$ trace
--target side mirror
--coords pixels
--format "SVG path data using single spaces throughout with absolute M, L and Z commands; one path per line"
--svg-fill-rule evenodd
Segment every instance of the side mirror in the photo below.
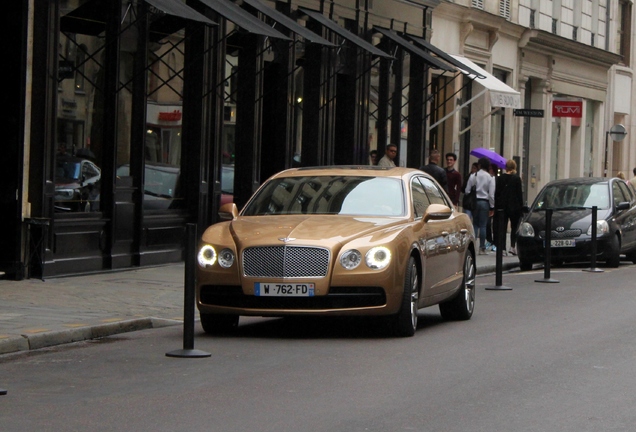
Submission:
M 630 207 L 630 203 L 628 202 L 621 202 L 617 204 L 616 209 L 617 211 L 628 210 Z
M 522 207 L 522 213 L 526 214 L 530 213 L 530 207 L 526 205 Z
M 238 209 L 235 203 L 228 203 L 221 206 L 218 213 L 220 220 L 225 221 L 236 219 L 238 216 Z
M 426 222 L 430 220 L 441 220 L 450 218 L 452 214 L 452 210 L 450 207 L 440 204 L 430 204 L 426 210 L 423 216 L 423 221 Z

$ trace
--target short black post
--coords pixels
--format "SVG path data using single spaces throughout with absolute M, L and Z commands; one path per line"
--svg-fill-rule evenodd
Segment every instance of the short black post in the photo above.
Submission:
M 504 226 L 505 220 L 504 209 L 497 209 L 495 216 L 497 224 L 495 245 L 496 247 L 496 279 L 495 286 L 489 286 L 484 289 L 489 290 L 512 290 L 512 288 L 502 284 L 502 277 L 503 267 L 502 263 L 503 257 L 503 252 L 505 245 L 506 227 Z
M 190 223 L 186 225 L 186 248 L 185 259 L 184 282 L 184 320 L 183 343 L 183 349 L 172 351 L 165 354 L 170 357 L 195 358 L 210 357 L 212 354 L 202 351 L 193 349 L 194 345 L 194 313 L 195 291 L 196 279 L 195 281 L 196 239 L 197 225 Z
M 591 236 L 592 234 L 591 243 L 591 267 L 583 270 L 589 272 L 604 272 L 604 270 L 597 268 L 596 264 L 597 248 L 597 213 L 598 207 L 593 205 L 592 210 L 592 222 L 591 229 L 592 229 Z
M 3 389 L 0 388 L 0 395 L 5 395 L 7 394 L 7 390 Z
M 553 209 L 546 209 L 545 241 L 545 248 L 544 279 L 536 280 L 534 282 L 547 283 L 559 283 L 559 281 L 551 278 L 550 276 L 551 256 L 551 231 Z

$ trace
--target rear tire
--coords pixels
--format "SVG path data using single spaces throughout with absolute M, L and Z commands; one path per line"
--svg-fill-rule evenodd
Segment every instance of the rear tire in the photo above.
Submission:
M 474 310 L 475 296 L 475 281 L 476 271 L 474 259 L 471 253 L 468 253 L 465 258 L 462 282 L 461 286 L 457 294 L 452 300 L 439 304 L 439 307 L 442 318 L 446 320 L 469 320 L 472 316 Z
M 410 257 L 405 274 L 403 287 L 404 287 L 401 307 L 399 312 L 392 317 L 395 334 L 404 337 L 410 337 L 414 335 L 417 328 L 418 316 L 417 317 L 419 297 L 419 275 L 414 257 Z
M 606 254 L 606 264 L 608 267 L 615 268 L 619 267 L 620 263 L 620 241 L 617 235 L 614 235 L 610 241 L 607 248 L 605 252 Z
M 208 334 L 221 334 L 228 333 L 234 330 L 238 327 L 239 317 L 238 315 L 230 315 L 208 314 L 200 313 L 200 319 L 203 330 Z

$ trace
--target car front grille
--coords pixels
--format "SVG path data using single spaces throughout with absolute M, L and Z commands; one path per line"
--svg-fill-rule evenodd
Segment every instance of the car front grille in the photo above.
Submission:
M 267 247 L 256 247 L 248 248 L 243 251 L 243 272 L 245 276 L 252 277 L 281 278 L 308 278 L 325 277 L 328 271 L 330 258 L 330 251 L 324 248 L 293 246 L 269 246 Z
M 582 231 L 579 229 L 570 229 L 559 232 L 555 230 L 551 230 L 551 237 L 552 239 L 575 238 L 581 235 Z M 541 238 L 545 238 L 545 231 L 540 231 L 539 235 L 540 235 Z
M 262 297 L 243 294 L 241 287 L 237 286 L 217 286 L 205 285 L 201 287 L 200 296 L 201 303 L 205 305 L 251 309 L 280 310 L 314 310 L 355 309 L 367 307 L 378 307 L 386 304 L 386 293 L 381 287 L 331 287 L 329 293 L 323 296 L 301 297 Z

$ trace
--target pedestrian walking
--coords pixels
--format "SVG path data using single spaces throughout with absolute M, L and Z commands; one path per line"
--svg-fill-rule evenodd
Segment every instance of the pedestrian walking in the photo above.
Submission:
M 497 212 L 503 210 L 503 218 L 496 214 L 494 221 L 495 243 L 496 247 L 501 247 L 504 255 L 511 254 L 516 256 L 516 250 L 517 228 L 522 215 L 523 199 L 522 183 L 520 178 L 517 174 L 517 166 L 515 161 L 511 159 L 506 162 L 506 168 L 505 172 L 496 178 L 495 199 L 495 208 Z M 505 249 L 507 240 L 505 233 L 502 239 L 498 238 L 501 228 L 498 223 L 503 223 L 506 228 L 510 223 L 510 250 Z M 504 229 L 504 233 L 508 230 Z
M 475 235 L 479 237 L 480 255 L 487 255 L 486 244 L 486 229 L 489 218 L 494 214 L 495 196 L 495 179 L 489 174 L 490 162 L 488 158 L 483 157 L 478 160 L 479 170 L 476 174 L 470 176 L 464 193 L 468 194 L 474 184 L 476 187 L 476 207 L 472 212 Z
M 446 173 L 448 188 L 448 193 L 452 203 L 458 208 L 460 196 L 462 191 L 462 176 L 454 167 L 458 156 L 454 153 L 450 152 L 445 155 L 446 161 Z

